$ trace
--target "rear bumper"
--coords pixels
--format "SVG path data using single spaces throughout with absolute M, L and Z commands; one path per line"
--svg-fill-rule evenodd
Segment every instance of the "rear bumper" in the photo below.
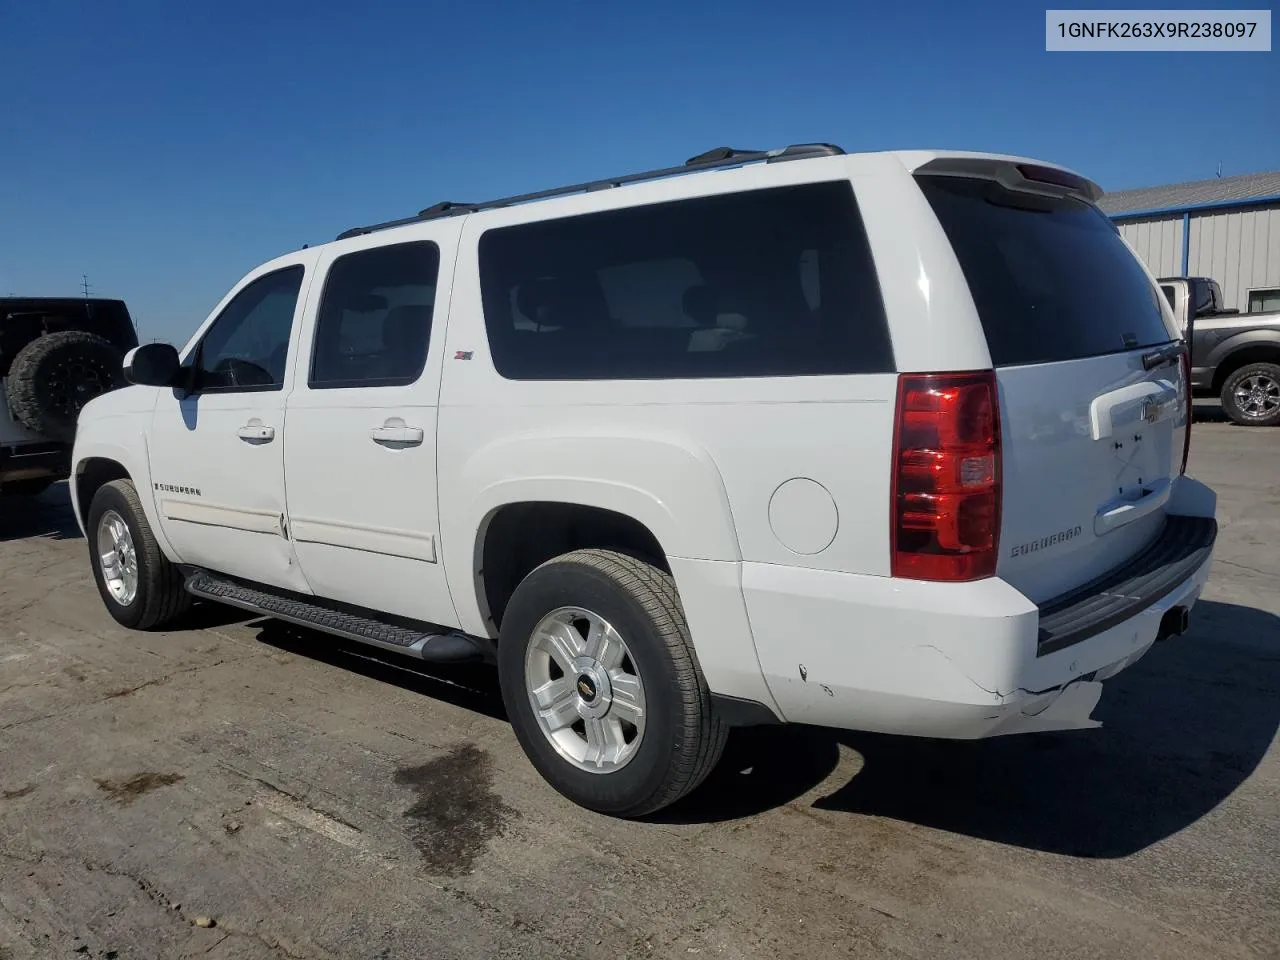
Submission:
M 1067 648 L 1129 620 L 1180 587 L 1209 560 L 1216 537 L 1218 523 L 1212 518 L 1173 516 L 1168 518 L 1161 536 L 1141 554 L 1119 569 L 1040 606 L 1037 655 L 1042 656 Z
M 1174 517 L 1170 524 L 1184 548 L 1167 553 L 1163 565 L 1136 559 L 1117 577 L 1041 609 L 1005 581 L 995 578 L 963 584 L 930 583 L 744 563 L 743 586 L 764 677 L 785 721 L 942 738 L 978 738 L 1020 732 L 1096 727 L 1090 716 L 1105 680 L 1137 661 L 1155 643 L 1166 612 L 1195 604 L 1208 577 L 1216 525 L 1212 519 Z M 1045 648 L 1045 636 L 1063 638 L 1054 623 L 1075 624 L 1072 640 Z M 1193 526 L 1207 541 L 1187 550 Z
M 39 443 L 0 445 L 0 483 L 48 477 L 63 479 L 70 474 L 71 448 L 69 444 Z

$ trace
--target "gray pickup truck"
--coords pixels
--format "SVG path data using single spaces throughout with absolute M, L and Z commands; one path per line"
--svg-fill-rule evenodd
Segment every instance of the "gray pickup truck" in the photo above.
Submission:
M 1171 277 L 1158 280 L 1182 331 L 1186 334 L 1190 320 L 1192 351 L 1191 382 L 1194 396 L 1219 397 L 1225 414 L 1237 423 L 1253 426 L 1280 425 L 1280 312 L 1248 313 L 1224 309 L 1220 287 L 1214 279 L 1201 277 Z

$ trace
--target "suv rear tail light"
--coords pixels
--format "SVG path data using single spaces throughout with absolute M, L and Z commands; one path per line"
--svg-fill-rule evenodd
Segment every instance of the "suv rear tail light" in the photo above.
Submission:
M 992 576 L 996 568 L 1001 500 L 1001 463 L 997 381 L 993 370 L 959 373 L 899 375 L 895 423 L 891 515 L 891 572 L 894 577 L 941 581 L 963 581 Z

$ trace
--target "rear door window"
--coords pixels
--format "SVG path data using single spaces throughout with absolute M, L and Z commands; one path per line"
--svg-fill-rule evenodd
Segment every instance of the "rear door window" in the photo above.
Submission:
M 1172 337 L 1160 310 L 1159 292 L 1109 220 L 1094 207 L 1075 199 L 1052 199 L 1008 190 L 995 183 L 975 178 L 924 176 L 916 178 L 956 253 L 980 317 L 994 365 L 1001 366 L 1055 362 L 1120 352 L 1170 341 Z
M 416 381 L 424 369 L 430 341 L 440 250 L 428 240 L 376 247 L 340 256 L 330 267 L 319 306 L 312 362 L 308 384 L 313 389 L 407 385 Z
M 479 239 L 479 266 L 486 326 L 494 365 L 505 378 L 583 380 L 781 376 L 891 372 L 893 357 L 876 275 L 850 183 L 834 181 L 682 200 L 491 229 Z

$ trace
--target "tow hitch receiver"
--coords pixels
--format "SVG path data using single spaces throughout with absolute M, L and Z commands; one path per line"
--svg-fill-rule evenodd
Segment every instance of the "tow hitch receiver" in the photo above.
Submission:
M 1159 627 L 1156 640 L 1160 641 L 1165 640 L 1172 636 L 1184 634 L 1189 624 L 1189 609 L 1185 606 L 1178 605 L 1171 608 L 1163 615 Z

